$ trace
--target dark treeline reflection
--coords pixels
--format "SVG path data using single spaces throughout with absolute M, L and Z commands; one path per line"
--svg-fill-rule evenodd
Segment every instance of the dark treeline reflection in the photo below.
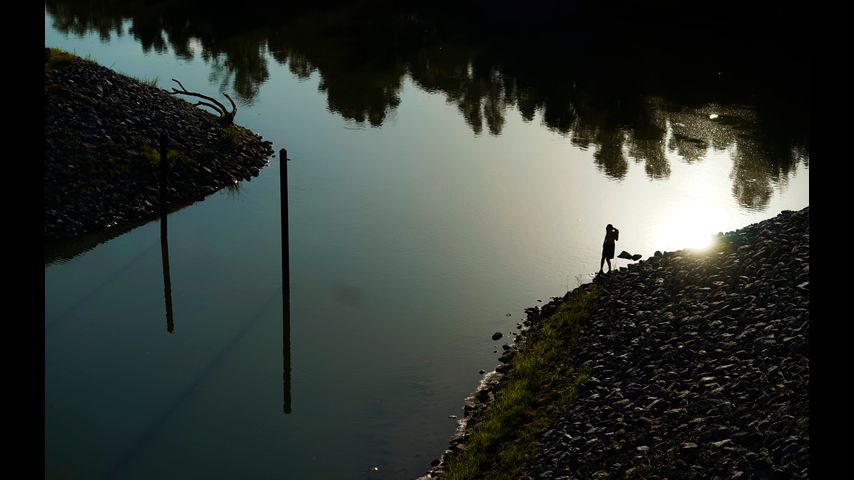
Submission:
M 317 73 L 330 110 L 350 120 L 379 127 L 400 102 L 400 91 L 407 75 L 422 89 L 443 95 L 457 108 L 475 134 L 501 135 L 507 116 L 516 110 L 529 122 L 539 113 L 545 126 L 567 136 L 576 146 L 593 149 L 596 166 L 608 177 L 623 179 L 631 162 L 640 163 L 651 179 L 666 179 L 672 171 L 668 155 L 677 154 L 686 162 L 700 161 L 710 149 L 730 149 L 733 159 L 733 195 L 745 208 L 764 209 L 775 186 L 785 183 L 799 161 L 808 164 L 809 148 L 807 11 L 802 9 L 728 0 L 685 4 L 668 0 L 607 2 L 530 0 L 526 2 L 444 1 L 399 6 L 395 2 L 333 0 L 284 2 L 268 5 L 258 0 L 229 1 L 49 0 L 45 4 L 58 30 L 78 34 L 95 31 L 102 37 L 129 34 L 139 41 L 145 51 L 171 51 L 185 59 L 201 56 L 211 67 L 211 78 L 225 89 L 232 88 L 244 102 L 251 103 L 269 76 L 267 61 L 271 57 L 302 79 Z

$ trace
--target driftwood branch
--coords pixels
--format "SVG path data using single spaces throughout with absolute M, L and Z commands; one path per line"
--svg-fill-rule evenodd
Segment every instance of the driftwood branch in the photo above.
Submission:
M 220 116 L 220 121 L 226 125 L 232 124 L 238 107 L 229 95 L 223 92 L 223 95 L 228 99 L 233 109 L 230 112 L 223 104 L 211 97 L 195 92 L 188 91 L 181 82 L 173 78 L 172 80 L 179 85 L 180 90 L 172 86 L 172 92 L 169 94 L 178 95 L 185 95 L 204 99 L 209 102 L 198 101 L 195 105 L 198 106 L 206 106 L 215 110 Z
M 205 102 L 200 101 L 195 104 L 195 106 L 206 106 L 211 108 L 217 111 L 217 113 L 222 114 L 221 110 L 216 106 L 212 104 Z
M 221 93 L 228 99 L 232 106 L 233 111 L 236 111 L 237 108 L 235 103 L 232 99 L 227 93 L 223 92 Z

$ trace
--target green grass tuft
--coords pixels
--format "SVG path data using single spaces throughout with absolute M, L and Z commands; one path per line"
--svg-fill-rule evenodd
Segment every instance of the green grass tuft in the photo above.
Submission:
M 158 77 L 154 77 L 150 79 L 138 79 L 139 82 L 143 84 L 153 88 L 157 88 L 158 84 Z
M 45 48 L 45 71 L 57 69 L 70 65 L 78 61 L 82 61 L 79 57 L 69 52 L 55 48 Z
M 160 165 L 160 157 L 159 150 L 147 144 L 140 145 L 140 159 L 142 164 L 158 172 Z M 182 152 L 172 149 L 168 149 L 167 154 L 167 160 L 169 168 L 174 168 L 177 164 L 190 166 L 197 165 L 197 161 L 187 156 Z
M 238 127 L 234 125 L 229 125 L 222 128 L 222 134 L 221 138 L 225 143 L 234 147 L 239 146 L 242 142 L 242 136 L 240 131 Z
M 577 288 L 554 314 L 527 332 L 518 352 L 512 360 L 512 368 L 496 393 L 495 398 L 478 417 L 479 421 L 468 429 L 464 450 L 450 456 L 444 479 L 517 479 L 522 472 L 522 468 L 536 453 L 536 436 L 551 425 L 552 421 L 575 396 L 578 385 L 588 377 L 588 372 L 574 370 L 563 363 L 563 359 L 577 341 L 581 326 L 594 312 L 599 294 L 599 286 L 593 285 L 589 288 Z

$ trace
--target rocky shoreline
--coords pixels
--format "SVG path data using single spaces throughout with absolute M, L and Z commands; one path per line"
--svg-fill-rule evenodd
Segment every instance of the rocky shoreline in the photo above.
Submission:
M 574 400 L 537 439 L 537 455 L 524 466 L 524 479 L 661 479 L 666 478 L 809 479 L 809 206 L 798 212 L 786 211 L 771 219 L 719 236 L 714 247 L 707 252 L 657 252 L 653 257 L 594 280 L 602 289 L 596 314 L 583 326 L 577 346 L 562 360 L 567 366 L 590 373 L 588 380 L 581 384 Z M 505 364 L 486 376 L 476 392 L 466 400 L 466 418 L 442 458 L 436 461 L 428 477 L 442 477 L 450 457 L 466 447 L 466 422 L 477 425 L 478 417 L 502 387 L 501 375 L 510 365 Z M 535 330 L 570 294 L 528 311 L 526 325 Z M 524 332 L 508 351 L 524 348 Z
M 159 212 L 159 186 L 156 165 L 159 160 L 159 138 L 165 132 L 170 140 L 169 206 L 187 205 L 221 189 L 255 177 L 273 153 L 272 144 L 241 126 L 222 126 L 216 116 L 162 90 L 88 61 L 77 59 L 53 68 L 46 68 L 51 51 L 46 48 L 45 91 L 45 240 L 72 238 L 84 233 L 113 228 L 137 220 L 156 217 Z

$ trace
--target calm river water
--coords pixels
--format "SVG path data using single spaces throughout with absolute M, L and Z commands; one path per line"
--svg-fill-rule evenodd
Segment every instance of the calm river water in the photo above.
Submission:
M 456 425 L 450 415 L 462 415 L 463 399 L 498 362 L 493 332 L 512 333 L 526 309 L 587 281 L 598 267 L 605 224 L 612 223 L 622 231 L 616 249 L 651 256 L 653 252 L 703 246 L 714 232 L 729 231 L 809 204 L 809 149 L 765 133 L 761 112 L 749 104 L 704 103 L 686 106 L 655 95 L 641 99 L 642 122 L 608 120 L 578 92 L 564 116 L 551 100 L 529 101 L 525 90 L 497 72 L 479 74 L 460 48 L 436 47 L 375 67 L 347 68 L 353 52 L 304 48 L 280 38 L 224 37 L 216 48 L 212 39 L 175 39 L 175 33 L 146 30 L 140 19 L 102 22 L 100 30 L 51 7 L 45 10 L 45 45 L 72 51 L 128 75 L 157 82 L 164 89 L 175 77 L 190 89 L 210 94 L 237 91 L 239 110 L 236 121 L 289 151 L 290 324 L 283 321 L 278 157 L 253 180 L 170 214 L 168 239 L 173 331 L 168 333 L 158 221 L 121 233 L 45 248 L 45 478 L 396 478 L 422 475 L 442 452 Z

